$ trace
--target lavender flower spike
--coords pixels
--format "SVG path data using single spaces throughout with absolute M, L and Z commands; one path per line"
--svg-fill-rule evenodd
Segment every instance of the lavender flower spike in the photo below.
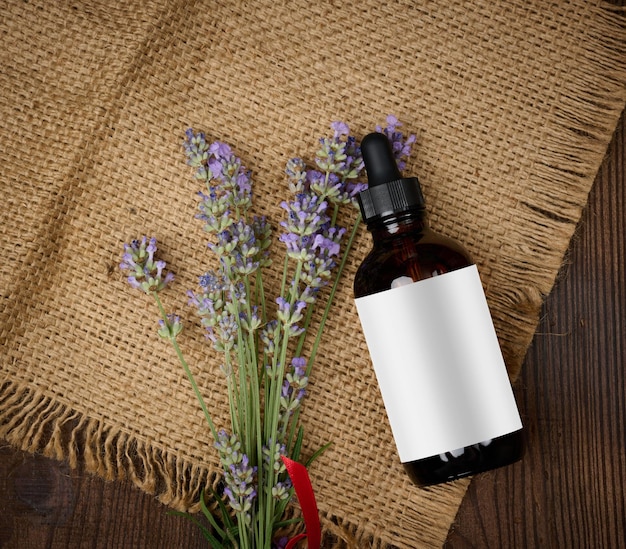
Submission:
M 222 429 L 218 434 L 218 439 L 214 445 L 219 452 L 224 472 L 224 481 L 226 485 L 224 492 L 228 498 L 229 505 L 238 514 L 243 517 L 246 525 L 250 525 L 252 516 L 251 512 L 253 504 L 257 496 L 256 485 L 257 468 L 250 465 L 248 456 L 241 452 L 241 443 L 236 435 L 229 435 Z
M 159 320 L 159 326 L 158 335 L 165 339 L 174 340 L 178 334 L 182 331 L 183 327 L 182 321 L 179 316 L 170 313 L 167 317 L 167 321 L 163 320 L 164 319 Z
M 284 444 L 280 443 L 273 443 L 271 440 L 268 445 L 263 446 L 262 450 L 264 463 L 266 469 L 272 469 L 274 473 L 276 481 L 271 490 L 274 498 L 279 501 L 288 499 L 291 495 L 292 484 L 289 477 L 284 478 L 284 480 L 277 480 L 286 475 L 286 468 L 281 458 L 282 455 L 286 455 L 286 448 Z
M 283 384 L 280 401 L 282 414 L 281 423 L 286 424 L 290 415 L 299 407 L 302 400 L 306 393 L 305 389 L 308 384 L 308 378 L 306 375 L 306 370 L 307 360 L 301 357 L 294 357 L 291 362 L 290 368 L 286 374 Z
M 311 190 L 320 196 L 338 205 L 343 204 L 356 204 L 356 195 L 365 188 L 365 184 L 357 181 L 358 178 L 364 167 L 362 156 L 355 137 L 348 135 L 350 131 L 348 125 L 342 122 L 334 122 L 330 125 L 333 132 L 333 138 L 321 138 L 320 143 L 320 148 L 317 152 L 315 160 L 318 170 L 308 170 L 306 176 L 307 182 Z
M 305 261 L 311 260 L 316 253 L 312 247 L 315 236 L 330 219 L 326 212 L 328 204 L 317 196 L 303 193 L 298 193 L 293 200 L 288 202 L 283 201 L 280 206 L 287 211 L 287 219 L 279 224 L 286 230 L 278 239 L 286 245 L 289 257 Z
M 135 239 L 129 244 L 124 244 L 124 252 L 120 266 L 121 270 L 129 272 L 127 280 L 132 287 L 139 289 L 148 294 L 161 291 L 172 281 L 174 277 L 172 273 L 165 273 L 166 262 L 162 261 L 155 261 L 154 256 L 157 250 L 157 242 L 155 237 L 149 239 L 145 236 L 140 240 Z
M 295 194 L 308 191 L 307 174 L 306 166 L 304 162 L 301 158 L 292 158 L 287 162 L 285 171 L 289 179 L 289 190 Z
M 406 166 L 406 160 L 410 155 L 412 147 L 416 140 L 416 136 L 413 134 L 408 135 L 405 140 L 403 133 L 398 128 L 402 125 L 394 115 L 390 114 L 386 118 L 387 125 L 386 127 L 376 126 L 376 131 L 385 134 L 391 143 L 393 152 L 397 162 L 398 170 L 403 171 Z

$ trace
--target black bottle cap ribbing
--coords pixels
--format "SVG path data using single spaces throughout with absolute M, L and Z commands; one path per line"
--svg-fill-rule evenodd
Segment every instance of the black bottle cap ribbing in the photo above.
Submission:
M 368 178 L 368 188 L 360 193 L 357 197 L 363 218 L 366 223 L 379 219 L 404 213 L 413 210 L 424 208 L 424 200 L 418 179 L 414 177 L 403 178 L 397 167 L 389 139 L 383 133 L 370 133 L 363 138 L 361 145 L 361 150 Z

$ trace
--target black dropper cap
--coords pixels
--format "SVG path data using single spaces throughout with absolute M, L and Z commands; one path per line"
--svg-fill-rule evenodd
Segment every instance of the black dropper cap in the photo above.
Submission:
M 389 139 L 383 133 L 370 133 L 364 137 L 361 143 L 361 150 L 368 178 L 368 188 L 360 193 L 357 197 L 363 218 L 366 223 L 424 208 L 424 200 L 419 182 L 416 177 L 403 178 L 397 166 Z

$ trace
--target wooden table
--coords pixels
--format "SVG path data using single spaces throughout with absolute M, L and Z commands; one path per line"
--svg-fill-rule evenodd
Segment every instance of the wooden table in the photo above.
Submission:
M 474 478 L 446 542 L 446 548 L 609 548 L 626 547 L 626 295 L 626 131 L 623 116 L 594 186 L 559 280 L 543 307 L 541 321 L 515 390 L 525 422 L 529 448 L 522 462 Z M 0 445 L 0 549 L 78 548 L 206 548 L 195 527 L 180 518 L 168 516 L 165 508 L 127 482 L 107 483 L 91 475 L 68 469 L 67 465 L 36 456 L 30 456 Z

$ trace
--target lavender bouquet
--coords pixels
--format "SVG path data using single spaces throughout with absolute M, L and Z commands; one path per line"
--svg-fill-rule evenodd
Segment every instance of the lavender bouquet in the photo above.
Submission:
M 289 160 L 285 169 L 292 198 L 280 204 L 286 213 L 278 239 L 286 248 L 279 295 L 269 300 L 264 290 L 263 269 L 270 264 L 271 229 L 266 217 L 252 215 L 252 176 L 225 142 L 208 143 L 204 134 L 188 130 L 183 144 L 188 165 L 194 169 L 194 178 L 203 182 L 197 215 L 209 237 L 208 247 L 215 256 L 217 268 L 200 275 L 198 289 L 188 292 L 189 302 L 195 308 L 213 348 L 220 354 L 229 402 L 230 424 L 227 429 L 217 427 L 176 339 L 182 328 L 181 318 L 168 312 L 161 299 L 161 292 L 174 280 L 163 261 L 157 259 L 157 239 L 144 237 L 125 245 L 121 268 L 128 273 L 129 284 L 153 297 L 160 313 L 158 334 L 171 343 L 185 371 L 206 419 L 223 469 L 223 480 L 217 488 L 208 487 L 213 500 L 208 504 L 202 492 L 200 504 L 206 522 L 187 515 L 198 524 L 212 548 L 268 549 L 293 545 L 284 538 L 276 540 L 278 530 L 300 519 L 285 520 L 285 511 L 295 492 L 287 463 L 301 461 L 304 432 L 299 420 L 300 410 L 337 285 L 361 220 L 358 208 L 342 254 L 341 249 L 347 230 L 337 225 L 340 208 L 356 206 L 356 195 L 367 186 L 359 180 L 364 166 L 357 141 L 343 122 L 332 123 L 333 137 L 322 138 L 312 168 L 299 157 Z M 401 169 L 416 136 L 404 138 L 396 118 L 389 115 L 386 128 L 376 127 L 390 138 Z M 322 317 L 314 328 L 313 309 L 326 298 Z M 310 547 L 319 546 L 319 533 L 308 532 Z M 305 340 L 311 333 L 315 334 L 308 356 L 304 356 Z M 307 459 L 306 467 L 327 447 L 323 447 Z

